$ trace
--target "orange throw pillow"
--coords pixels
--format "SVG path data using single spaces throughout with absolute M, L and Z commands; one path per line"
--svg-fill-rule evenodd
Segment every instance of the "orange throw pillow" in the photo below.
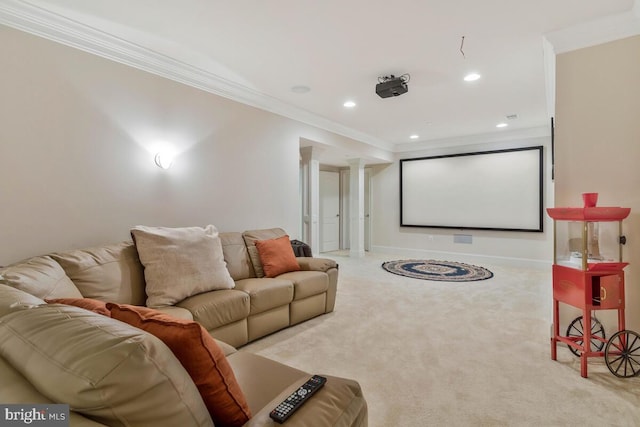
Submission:
M 278 238 L 266 240 L 257 240 L 255 243 L 264 271 L 266 277 L 272 278 L 284 273 L 294 271 L 299 271 L 300 267 L 297 261 L 290 242 L 289 236 L 287 235 Z
M 197 387 L 210 414 L 215 425 L 234 427 L 243 425 L 252 417 L 245 397 L 223 352 L 207 331 L 197 322 L 175 318 L 150 308 L 121 304 L 108 303 L 107 307 L 111 312 L 112 318 L 122 321 L 154 335 L 163 341 L 171 350 L 184 367 Z
M 107 303 L 99 300 L 88 298 L 59 298 L 57 299 L 46 299 L 45 301 L 50 304 L 62 304 L 74 306 L 79 307 L 111 318 L 111 314 L 109 310 L 106 306 Z

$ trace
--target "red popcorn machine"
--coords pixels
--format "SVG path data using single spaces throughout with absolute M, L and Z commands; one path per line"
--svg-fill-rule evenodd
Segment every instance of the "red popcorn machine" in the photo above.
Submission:
M 622 261 L 622 248 L 627 239 L 622 234 L 622 221 L 630 214 L 630 208 L 614 207 L 596 207 L 594 193 L 585 193 L 585 208 L 548 208 L 547 212 L 554 221 L 553 302 L 553 328 L 551 340 L 551 359 L 557 361 L 557 343 L 565 343 L 574 355 L 580 357 L 581 367 L 581 376 L 586 378 L 588 357 L 603 357 L 608 368 L 616 377 L 627 378 L 640 374 L 640 335 L 625 328 L 625 279 L 624 268 L 629 264 Z M 564 335 L 560 335 L 559 314 L 560 302 L 582 310 L 582 315 L 571 322 Z M 600 310 L 617 310 L 617 331 L 607 339 L 604 328 L 595 315 Z

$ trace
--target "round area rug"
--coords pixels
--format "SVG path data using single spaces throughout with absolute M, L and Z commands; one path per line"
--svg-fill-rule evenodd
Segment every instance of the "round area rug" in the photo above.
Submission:
M 493 277 L 493 273 L 485 268 L 477 266 L 456 262 L 429 260 L 396 260 L 382 263 L 382 268 L 391 273 L 404 276 L 420 279 L 438 281 L 463 282 L 485 280 Z

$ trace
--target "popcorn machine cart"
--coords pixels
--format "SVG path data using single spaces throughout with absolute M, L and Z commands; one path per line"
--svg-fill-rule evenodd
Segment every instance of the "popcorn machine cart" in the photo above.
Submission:
M 618 207 L 593 207 L 579 208 L 548 208 L 547 212 L 554 221 L 553 305 L 553 329 L 551 341 L 551 359 L 557 360 L 557 342 L 568 344 L 570 351 L 581 359 L 581 376 L 586 378 L 588 357 L 603 357 L 610 372 L 619 377 L 625 378 L 640 375 L 640 334 L 625 329 L 625 291 L 624 268 L 629 264 L 622 261 L 622 246 L 627 240 L 622 234 L 622 220 L 628 217 L 631 209 Z M 582 310 L 582 315 L 571 322 L 564 336 L 559 334 L 559 306 L 561 302 Z M 607 340 L 603 326 L 594 314 L 599 310 L 617 310 L 618 331 Z

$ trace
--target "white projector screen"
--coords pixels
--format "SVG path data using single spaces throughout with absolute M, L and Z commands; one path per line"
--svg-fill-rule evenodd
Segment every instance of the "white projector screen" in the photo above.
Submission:
M 467 229 L 480 229 L 541 232 L 543 228 L 543 146 L 408 159 L 400 159 L 400 198 L 401 226 Z

